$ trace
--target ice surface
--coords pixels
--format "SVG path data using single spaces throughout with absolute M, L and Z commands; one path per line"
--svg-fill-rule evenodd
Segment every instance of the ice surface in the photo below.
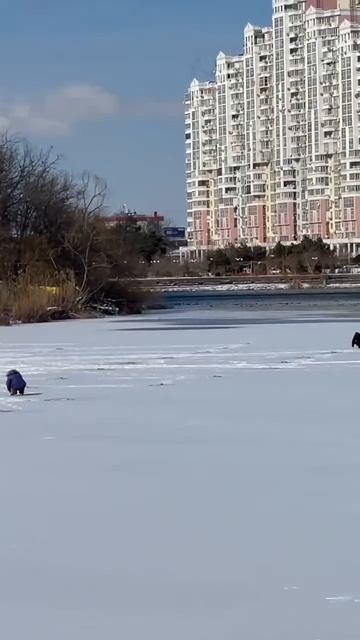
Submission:
M 349 349 L 355 323 L 240 325 L 232 318 L 201 312 L 131 320 L 87 321 L 0 329 L 0 359 L 3 372 L 16 366 L 29 381 L 27 398 L 10 398 L 0 389 L 0 631 L 5 640 L 350 640 L 359 638 L 360 620 L 360 439 L 359 406 L 360 352 Z

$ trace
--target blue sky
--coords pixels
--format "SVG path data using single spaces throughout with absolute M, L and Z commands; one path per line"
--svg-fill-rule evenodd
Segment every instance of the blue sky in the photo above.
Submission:
M 239 0 L 226 0 L 226 12 L 220 12 L 221 3 L 209 0 L 132 0 L 0 0 L 0 127 L 24 134 L 38 145 L 53 145 L 64 157 L 64 165 L 75 173 L 85 169 L 100 175 L 108 180 L 112 206 L 117 209 L 123 202 L 139 211 L 160 211 L 177 224 L 184 222 L 184 155 L 182 101 L 187 86 L 195 75 L 199 79 L 211 79 L 215 56 L 220 49 L 230 53 L 241 52 L 243 28 L 247 22 L 263 25 L 271 22 L 271 0 L 255 0 L 250 6 Z

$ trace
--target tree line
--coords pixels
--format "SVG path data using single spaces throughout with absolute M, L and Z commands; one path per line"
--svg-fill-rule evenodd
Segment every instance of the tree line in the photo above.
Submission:
M 48 285 L 71 280 L 74 284 L 78 304 L 85 304 L 106 295 L 110 283 L 145 273 L 147 267 L 156 257 L 166 254 L 167 246 L 160 229 L 155 222 L 144 228 L 129 220 L 127 224 L 106 225 L 106 220 L 108 192 L 106 182 L 100 178 L 85 172 L 78 178 L 61 168 L 61 158 L 51 149 L 45 151 L 37 149 L 26 141 L 3 135 L 0 139 L 0 282 L 10 288 L 26 281 L 32 285 Z M 126 291 L 122 285 L 121 296 L 126 298 Z
M 330 270 L 336 266 L 338 262 L 335 252 L 320 238 L 313 240 L 305 236 L 299 244 L 284 245 L 279 241 L 269 252 L 262 246 L 251 247 L 244 244 L 238 247 L 232 246 L 225 249 L 218 249 L 207 254 L 206 259 L 207 271 L 213 275 L 233 275 L 251 271 L 256 275 L 266 275 L 276 272 L 286 274 L 309 274 L 320 273 L 326 270 Z

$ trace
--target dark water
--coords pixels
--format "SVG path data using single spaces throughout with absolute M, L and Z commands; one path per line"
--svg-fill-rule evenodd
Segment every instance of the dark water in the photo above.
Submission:
M 202 314 L 210 312 L 215 316 L 228 314 L 233 322 L 244 323 L 315 322 L 325 322 L 332 321 L 339 322 L 359 319 L 360 324 L 360 291 L 338 290 L 337 291 L 301 292 L 294 291 L 272 292 L 257 292 L 211 291 L 201 292 L 172 292 L 165 294 L 164 301 L 169 311 L 175 311 L 180 312 L 180 318 L 187 311 Z

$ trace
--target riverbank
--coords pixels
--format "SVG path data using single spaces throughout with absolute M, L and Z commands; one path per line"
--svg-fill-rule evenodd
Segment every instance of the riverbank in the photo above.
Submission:
M 358 288 L 360 291 L 360 274 L 345 274 L 301 274 L 297 275 L 283 274 L 275 274 L 264 276 L 258 276 L 247 274 L 213 277 L 209 276 L 167 277 L 149 278 L 136 280 L 139 284 L 154 292 L 168 292 L 174 290 L 181 291 L 219 291 L 223 290 L 234 291 L 251 290 L 255 291 L 304 290 L 308 289 L 317 290 Z
M 9 284 L 0 283 L 0 325 L 43 323 L 62 320 L 98 318 L 115 315 L 135 315 L 140 314 L 146 309 L 152 306 L 159 308 L 158 295 L 154 292 L 147 291 L 134 280 L 120 281 L 109 281 L 98 291 L 91 294 L 87 293 L 81 293 L 73 280 L 64 279 L 54 285 L 43 285 L 35 284 L 29 279 L 21 278 L 16 282 Z
M 76 303 L 76 290 L 71 286 L 66 296 L 58 291 L 55 297 L 52 289 L 28 287 L 23 295 L 19 295 L 12 313 L 3 306 L 3 314 L 0 307 L 0 324 L 41 323 L 60 320 L 102 318 L 108 316 L 124 316 L 138 315 L 144 312 L 155 311 L 185 304 L 201 304 L 206 300 L 212 305 L 222 300 L 242 302 L 250 298 L 265 297 L 288 300 L 295 299 L 317 297 L 332 299 L 349 297 L 351 300 L 360 299 L 360 276 L 352 274 L 333 274 L 324 276 L 307 276 L 292 278 L 282 275 L 266 277 L 239 276 L 212 278 L 208 277 L 200 278 L 161 278 L 133 279 L 131 287 L 128 280 L 125 290 L 121 281 L 115 282 L 110 293 L 119 293 L 119 298 L 109 297 L 100 299 L 84 306 Z

